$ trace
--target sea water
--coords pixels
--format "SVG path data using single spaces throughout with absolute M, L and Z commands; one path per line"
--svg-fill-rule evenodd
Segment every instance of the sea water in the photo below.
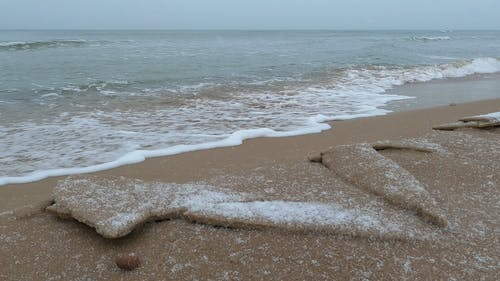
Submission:
M 274 137 L 313 133 L 328 129 L 326 121 L 384 114 L 388 112 L 385 106 L 392 101 L 413 98 L 387 93 L 389 89 L 405 84 L 478 74 L 500 72 L 500 31 L 83 31 L 0 31 L 0 184 L 27 182 L 51 176 L 95 171 L 142 161 L 146 158 L 214 147 L 237 145 L 247 138 L 263 136 Z

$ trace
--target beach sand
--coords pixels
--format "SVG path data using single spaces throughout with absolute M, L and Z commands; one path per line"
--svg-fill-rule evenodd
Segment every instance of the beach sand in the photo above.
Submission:
M 432 126 L 455 121 L 462 117 L 500 111 L 500 98 L 392 113 L 382 116 L 331 122 L 332 129 L 319 134 L 282 138 L 261 138 L 248 140 L 241 146 L 208 150 L 150 159 L 142 163 L 91 174 L 83 179 L 97 182 L 101 179 L 136 179 L 146 184 L 150 182 L 185 184 L 202 184 L 241 194 L 248 194 L 254 200 L 295 208 L 291 213 L 309 208 L 311 202 L 321 207 L 315 215 L 321 219 L 323 207 L 333 203 L 342 210 L 360 210 L 389 222 L 366 230 L 360 222 L 361 215 L 332 227 L 325 225 L 314 227 L 314 219 L 305 217 L 305 226 L 299 222 L 286 223 L 252 218 L 231 220 L 217 213 L 196 212 L 163 220 L 147 222 L 128 235 L 117 239 L 103 238 L 92 228 L 75 220 L 60 218 L 44 210 L 58 181 L 66 177 L 50 178 L 38 182 L 0 187 L 0 279 L 5 280 L 315 280 L 373 279 L 378 280 L 421 279 L 496 280 L 500 270 L 499 173 L 500 129 L 483 130 L 469 129 L 446 132 L 432 130 Z M 445 217 L 446 224 L 428 222 L 413 205 L 399 202 L 415 198 L 405 190 L 401 195 L 377 190 L 377 182 L 390 181 L 384 173 L 384 167 L 392 167 L 396 175 L 420 183 L 425 192 L 424 205 Z M 371 144 L 382 141 L 397 143 L 413 141 L 432 148 L 431 153 L 407 149 L 386 149 L 366 155 L 358 152 L 356 144 Z M 133 253 L 140 257 L 141 265 L 135 271 L 125 272 L 115 266 L 116 256 Z M 329 164 L 309 162 L 308 156 L 325 152 L 334 147 Z M 257 214 L 269 205 L 257 205 L 252 213 Z M 405 182 L 400 182 L 401 188 L 406 188 Z M 270 208 L 278 213 L 284 210 Z

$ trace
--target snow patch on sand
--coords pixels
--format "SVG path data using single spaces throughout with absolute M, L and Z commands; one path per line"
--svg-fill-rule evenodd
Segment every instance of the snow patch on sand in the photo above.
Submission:
M 500 112 L 495 112 L 491 113 L 482 115 L 478 115 L 478 117 L 484 117 L 490 119 L 494 119 L 495 121 L 499 121 L 500 123 Z
M 201 212 L 207 215 L 220 216 L 224 218 L 266 222 L 274 224 L 297 225 L 319 227 L 336 227 L 357 228 L 364 231 L 373 230 L 380 232 L 398 232 L 401 230 L 399 225 L 385 219 L 373 212 L 359 209 L 348 209 L 339 205 L 332 203 L 300 202 L 274 201 L 256 201 L 252 202 L 227 202 L 215 204 L 202 209 L 190 209 L 190 212 Z
M 388 217 L 366 207 L 354 208 L 347 208 L 335 203 L 272 201 L 259 200 L 255 195 L 233 192 L 229 190 L 201 184 L 178 184 L 153 182 L 151 183 L 123 178 L 103 178 L 90 177 L 86 178 L 69 178 L 58 183 L 53 194 L 55 204 L 46 209 L 63 217 L 72 217 L 96 229 L 98 233 L 108 238 L 116 238 L 125 236 L 141 224 L 150 220 L 181 218 L 211 225 L 250 228 L 275 228 L 288 230 L 315 231 L 346 234 L 357 236 L 372 236 L 380 238 L 403 239 L 414 236 L 419 233 L 423 235 L 416 227 L 406 222 L 403 217 Z

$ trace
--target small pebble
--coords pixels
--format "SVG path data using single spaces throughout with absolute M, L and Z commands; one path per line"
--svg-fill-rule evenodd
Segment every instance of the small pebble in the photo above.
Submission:
M 140 261 L 138 257 L 134 254 L 127 254 L 129 255 L 119 256 L 116 260 L 116 264 L 120 269 L 128 271 L 134 270 L 140 266 Z
M 308 156 L 308 160 L 311 162 L 321 163 L 322 161 L 322 157 L 321 153 L 316 153 L 318 154 L 311 154 Z

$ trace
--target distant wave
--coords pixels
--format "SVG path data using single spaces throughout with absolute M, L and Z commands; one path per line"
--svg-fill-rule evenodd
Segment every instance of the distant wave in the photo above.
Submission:
M 425 58 L 429 58 L 435 60 L 446 60 L 455 61 L 459 59 L 460 58 L 447 56 L 434 55 L 418 54 L 420 56 Z
M 0 42 L 0 51 L 23 50 L 30 50 L 42 48 L 64 47 L 79 46 L 89 43 L 87 40 L 79 39 L 68 40 L 64 39 L 65 40 L 56 40 L 38 41 L 24 42 L 20 41 Z
M 410 40 L 415 41 L 421 41 L 425 42 L 434 41 L 442 41 L 451 40 L 451 37 L 449 36 L 414 36 L 410 38 Z

